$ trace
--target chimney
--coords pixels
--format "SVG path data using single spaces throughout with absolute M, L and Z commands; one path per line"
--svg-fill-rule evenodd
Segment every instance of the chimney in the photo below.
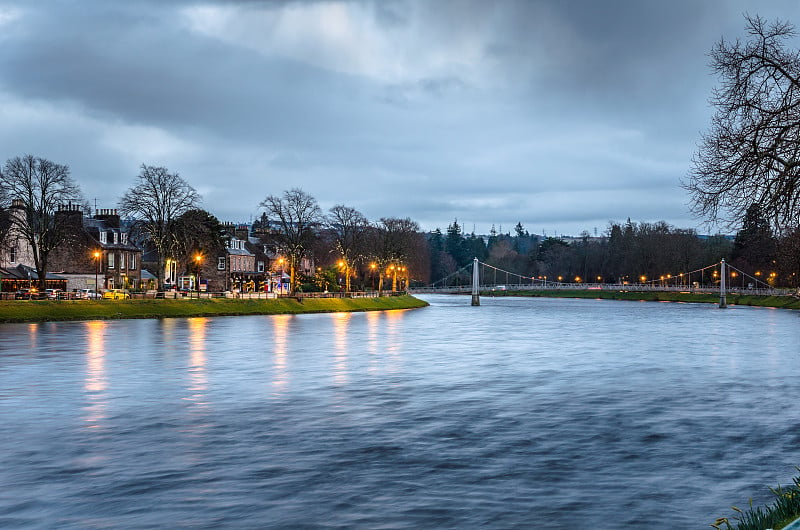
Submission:
M 249 226 L 245 224 L 240 224 L 236 226 L 234 233 L 234 237 L 241 240 L 247 241 L 249 236 Z
M 118 214 L 117 209 L 98 209 L 93 217 L 98 220 L 104 221 L 108 228 L 120 228 L 120 217 Z
M 83 216 L 82 210 L 80 205 L 69 202 L 65 205 L 60 205 L 56 213 L 56 217 L 59 218 L 64 219 L 66 223 L 79 227 L 82 226 Z

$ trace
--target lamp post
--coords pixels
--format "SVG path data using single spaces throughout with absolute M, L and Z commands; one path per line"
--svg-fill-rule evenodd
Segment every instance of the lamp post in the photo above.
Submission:
M 377 267 L 376 263 L 371 263 L 370 266 L 370 271 L 371 281 L 372 291 L 376 290 L 375 289 L 374 280 L 374 273 Z
M 202 257 L 199 253 L 195 255 L 196 271 L 196 286 L 198 300 L 200 297 L 200 268 Z
M 344 292 L 349 292 L 349 283 L 348 270 L 347 263 L 343 260 L 338 261 L 338 267 L 342 272 L 344 276 Z M 341 276 L 339 282 L 341 287 Z
M 95 276 L 95 291 L 96 295 L 99 295 L 98 277 L 99 273 L 99 263 L 101 255 L 100 251 L 95 250 L 93 255 L 95 260 L 96 267 Z
M 284 264 L 285 259 L 281 257 L 280 259 L 279 257 L 278 263 L 280 268 L 279 273 L 279 292 L 280 294 L 284 294 L 283 282 Z

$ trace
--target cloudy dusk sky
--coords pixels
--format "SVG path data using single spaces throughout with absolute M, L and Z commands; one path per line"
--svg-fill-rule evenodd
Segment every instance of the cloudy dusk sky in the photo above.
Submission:
M 179 173 L 204 196 L 203 206 L 223 221 L 246 222 L 260 214 L 259 201 L 295 186 L 315 196 L 324 210 L 338 203 L 358 208 L 372 221 L 384 216 L 411 217 L 428 231 L 457 219 L 468 230 L 486 234 L 493 225 L 509 232 L 519 220 L 532 233 L 577 235 L 583 230 L 603 232 L 610 221 L 665 221 L 680 227 L 714 231 L 689 215 L 686 194 L 681 187 L 701 132 L 707 128 L 712 110 L 707 100 L 716 81 L 708 67 L 710 49 L 718 40 L 742 37 L 745 12 L 800 23 L 800 4 L 796 1 L 496 1 L 399 0 L 322 2 L 304 1 L 0 1 L 0 162 L 26 152 L 68 165 L 90 203 L 113 208 L 138 173 L 140 164 L 161 165 Z

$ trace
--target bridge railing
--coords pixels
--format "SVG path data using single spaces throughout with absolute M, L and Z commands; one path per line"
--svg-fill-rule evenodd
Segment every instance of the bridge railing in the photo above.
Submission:
M 545 284 L 532 284 L 528 283 L 516 284 L 480 284 L 481 293 L 512 291 L 573 290 L 596 290 L 642 292 L 670 292 L 719 293 L 719 286 L 667 286 L 644 284 L 625 284 L 567 283 L 549 282 Z M 789 289 L 764 289 L 733 287 L 726 290 L 730 294 L 765 295 L 763 296 L 797 294 L 797 290 Z M 471 293 L 472 285 L 414 288 L 410 292 L 421 294 L 452 293 Z

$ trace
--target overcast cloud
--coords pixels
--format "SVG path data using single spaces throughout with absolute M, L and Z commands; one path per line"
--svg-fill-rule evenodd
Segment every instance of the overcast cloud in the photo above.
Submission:
M 680 181 L 686 174 L 699 136 L 709 123 L 708 97 L 715 82 L 708 68 L 708 54 L 715 41 L 742 36 L 744 12 L 800 23 L 800 4 L 796 1 L 742 2 L 680 0 L 667 2 L 525 1 L 218 1 L 0 1 L 0 160 L 28 153 L 69 165 L 88 199 L 101 208 L 114 207 L 144 163 L 176 170 L 204 196 L 204 207 L 224 221 L 247 221 L 260 214 L 258 204 L 265 196 L 298 186 L 315 196 L 325 210 L 338 202 L 357 208 L 372 220 L 385 216 L 410 216 L 428 230 L 445 227 L 456 218 L 470 230 L 486 234 L 493 224 L 508 232 L 519 220 L 530 232 L 576 234 L 583 230 L 605 230 L 610 220 L 657 221 L 709 231 L 690 215 Z

